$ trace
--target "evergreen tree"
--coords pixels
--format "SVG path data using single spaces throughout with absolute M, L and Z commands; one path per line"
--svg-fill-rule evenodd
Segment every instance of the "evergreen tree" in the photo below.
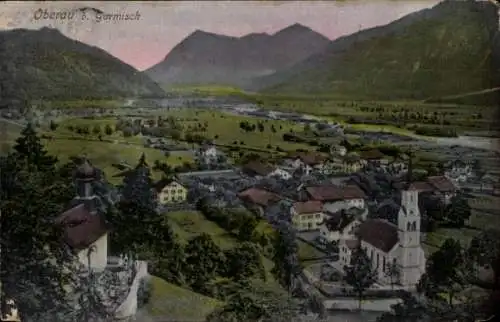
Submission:
M 71 273 L 75 259 L 74 256 L 67 252 L 61 241 L 63 231 L 54 222 L 55 218 L 63 212 L 65 204 L 69 202 L 73 193 L 70 185 L 54 171 L 49 172 L 37 170 L 55 170 L 52 157 L 48 156 L 32 131 L 28 128 L 18 142 L 16 152 L 0 159 L 1 181 L 1 197 L 0 201 L 1 217 L 1 247 L 2 251 L 1 274 L 2 291 L 5 297 L 14 299 L 23 317 L 23 321 L 65 321 L 56 313 L 70 311 L 63 287 L 74 277 Z M 48 261 L 51 257 L 55 261 Z
M 126 175 L 123 181 L 123 197 L 126 202 L 138 204 L 143 208 L 152 209 L 156 209 L 157 204 L 156 197 L 153 188 L 153 182 L 148 164 L 146 162 L 144 152 L 140 158 L 137 166 Z
M 284 224 L 278 228 L 278 234 L 276 234 L 274 242 L 274 250 L 273 259 L 274 265 L 272 272 L 280 283 L 282 285 L 290 292 L 292 292 L 293 280 L 300 269 L 297 256 L 298 247 L 293 230 L 288 225 Z
M 361 309 L 361 304 L 365 290 L 374 284 L 376 280 L 376 272 L 372 269 L 371 262 L 364 249 L 362 249 L 359 245 L 353 252 L 351 256 L 351 260 L 349 265 L 344 268 L 345 274 L 345 280 L 348 285 L 352 286 L 358 297 L 359 309 Z
M 53 171 L 57 162 L 57 158 L 49 155 L 45 149 L 32 124 L 28 123 L 21 133 L 21 136 L 16 140 L 16 144 L 14 146 L 17 156 L 16 157 L 17 161 L 24 162 L 27 167 L 28 165 L 30 170 L 47 171 Z

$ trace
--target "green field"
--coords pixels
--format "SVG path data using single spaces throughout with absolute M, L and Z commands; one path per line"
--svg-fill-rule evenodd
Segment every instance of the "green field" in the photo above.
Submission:
M 260 132 L 257 128 L 254 132 L 246 132 L 240 128 L 240 122 L 247 121 L 252 124 L 256 124 L 260 120 L 250 117 L 234 115 L 227 113 L 217 111 L 194 109 L 183 109 L 169 112 L 164 116 L 170 116 L 175 117 L 184 128 L 184 132 L 190 131 L 190 132 L 202 135 L 209 139 L 213 139 L 218 144 L 231 145 L 236 144 L 241 146 L 241 148 L 250 147 L 273 150 L 279 147 L 285 150 L 294 151 L 299 148 L 308 148 L 308 146 L 300 143 L 285 142 L 282 135 L 291 131 L 301 131 L 303 127 L 292 122 L 277 120 L 262 120 L 264 127 L 264 131 Z M 205 130 L 199 131 L 196 127 L 198 123 L 207 126 Z M 276 130 L 275 134 L 271 129 L 272 124 Z M 267 148 L 270 144 L 271 149 Z
M 150 302 L 146 305 L 146 311 L 150 316 L 160 318 L 162 317 L 167 318 L 171 321 L 201 321 L 216 308 L 223 304 L 215 299 L 201 295 L 181 287 L 169 283 L 158 277 L 152 276 L 151 279 L 152 294 Z
M 428 234 L 426 240 L 423 245 L 424 249 L 428 254 L 436 251 L 447 238 L 453 238 L 460 241 L 463 246 L 467 247 L 474 236 L 478 235 L 482 230 L 500 227 L 500 214 L 497 210 L 500 203 L 500 198 L 489 196 L 487 198 L 489 202 L 483 204 L 484 208 L 471 202 L 472 212 L 469 222 L 466 227 L 460 228 L 440 228 L 436 231 Z

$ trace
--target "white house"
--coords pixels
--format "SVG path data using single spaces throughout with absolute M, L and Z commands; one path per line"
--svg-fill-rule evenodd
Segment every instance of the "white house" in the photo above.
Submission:
M 304 202 L 295 202 L 290 209 L 290 212 L 293 226 L 299 231 L 317 230 L 320 226 L 324 219 L 323 206 L 321 202 L 317 201 L 308 201 Z
M 274 177 L 279 178 L 283 180 L 288 180 L 292 178 L 292 174 L 284 169 L 267 164 L 265 164 L 259 161 L 250 161 L 242 167 L 242 171 L 247 175 L 260 179 L 267 177 Z
M 315 152 L 295 152 L 284 158 L 283 162 L 285 166 L 287 166 L 297 170 L 297 169 L 301 169 L 305 175 L 309 175 L 312 171 L 316 170 L 321 171 L 327 158 L 323 155 L 319 153 Z
M 413 189 L 411 186 L 402 192 L 400 208 L 396 224 L 380 219 L 370 219 L 362 223 L 357 230 L 357 234 L 361 243 L 360 246 L 366 251 L 372 262 L 372 267 L 376 270 L 379 283 L 386 284 L 390 284 L 390 278 L 387 274 L 387 269 L 391 263 L 396 264 L 400 272 L 399 284 L 408 287 L 415 287 L 425 270 L 425 258 L 423 249 L 421 245 L 421 234 L 420 230 L 421 218 L 418 203 L 418 190 Z M 347 256 L 341 249 L 341 253 L 340 257 Z
M 213 145 L 210 144 L 204 145 L 196 152 L 196 158 L 199 162 L 207 165 L 212 164 L 218 163 L 218 162 L 220 158 L 221 157 L 225 155 L 220 151 Z
M 315 200 L 323 202 L 324 206 L 323 207 L 326 212 L 335 213 L 343 209 L 348 209 L 352 208 L 365 209 L 365 201 L 366 195 L 358 186 L 354 185 L 339 186 L 331 185 L 321 185 L 317 186 L 309 186 L 304 189 L 311 200 Z

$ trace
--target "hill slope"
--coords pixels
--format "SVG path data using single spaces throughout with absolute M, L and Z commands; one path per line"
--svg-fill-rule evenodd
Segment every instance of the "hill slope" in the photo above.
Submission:
M 18 29 L 7 31 L 0 31 L 0 97 L 5 99 L 44 98 L 75 99 L 88 97 L 105 98 L 118 96 L 123 97 L 157 95 L 163 95 L 163 91 L 149 78 L 103 50 L 66 37 L 55 29 L 43 28 L 39 30 Z
M 286 70 L 255 80 L 253 88 L 269 93 L 303 93 L 351 98 L 388 99 L 402 98 L 421 99 L 471 92 L 493 87 L 494 78 L 491 53 L 494 33 L 498 30 L 496 8 L 488 3 L 445 1 L 430 9 L 426 9 L 406 16 L 388 25 L 362 31 L 333 41 L 326 50 L 307 59 Z
M 330 42 L 327 38 L 302 25 L 294 24 L 272 35 L 264 34 L 250 34 L 239 38 L 220 35 L 197 30 L 172 49 L 162 62 L 145 71 L 150 77 L 162 84 L 199 84 L 212 84 L 238 86 L 245 84 L 254 77 L 270 74 L 278 70 L 289 67 L 313 54 L 318 52 L 325 48 Z

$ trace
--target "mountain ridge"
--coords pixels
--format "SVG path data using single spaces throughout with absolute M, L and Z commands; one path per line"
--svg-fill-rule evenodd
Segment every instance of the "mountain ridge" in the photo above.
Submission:
M 493 38 L 498 29 L 498 20 L 496 8 L 488 3 L 448 1 L 440 3 L 433 7 L 409 14 L 384 26 L 375 27 L 333 40 L 325 50 L 313 55 L 289 68 L 253 80 L 253 84 L 246 89 L 268 93 L 289 93 L 326 94 L 371 99 L 426 99 L 430 97 L 453 95 L 495 87 L 491 67 L 496 55 L 493 46 Z
M 141 96 L 161 96 L 165 94 L 157 84 L 134 68 L 99 47 L 89 45 L 66 36 L 58 30 L 53 28 L 44 27 L 36 30 L 28 29 L 17 29 L 0 31 L 0 89 L 1 97 L 5 100 L 26 100 L 42 98 L 51 99 L 65 99 L 100 98 Z
M 166 84 L 210 84 L 240 86 L 254 77 L 271 73 L 279 69 L 289 66 L 322 49 L 330 42 L 328 38 L 300 24 L 293 24 L 271 35 L 267 33 L 252 33 L 239 37 L 227 36 L 200 30 L 196 30 L 185 38 L 170 51 L 161 62 L 143 71 L 159 83 Z

